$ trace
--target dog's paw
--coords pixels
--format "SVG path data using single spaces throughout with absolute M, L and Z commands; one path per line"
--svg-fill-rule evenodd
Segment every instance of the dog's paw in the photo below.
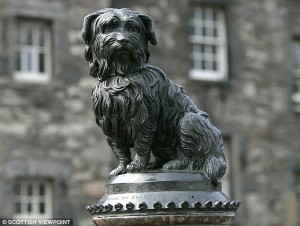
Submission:
M 119 165 L 118 167 L 113 170 L 109 173 L 109 177 L 111 177 L 122 174 L 126 173 L 126 169 L 125 165 Z
M 126 171 L 130 173 L 143 171 L 144 170 L 146 169 L 149 163 L 149 159 L 144 157 L 140 157 L 139 155 L 135 155 L 135 157 L 133 161 L 129 164 L 127 165 L 126 170 Z
M 163 165 L 163 169 L 177 170 L 184 169 L 188 169 L 189 165 L 188 161 L 185 161 L 181 159 L 177 159 L 170 161 Z
M 143 164 L 132 163 L 128 164 L 126 168 L 126 172 L 131 173 L 135 172 L 139 172 L 145 170 L 146 168 L 144 164 Z

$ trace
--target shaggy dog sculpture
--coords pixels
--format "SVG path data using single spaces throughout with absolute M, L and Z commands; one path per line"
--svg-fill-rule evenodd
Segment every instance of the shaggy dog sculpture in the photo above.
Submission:
M 157 43 L 153 27 L 153 21 L 149 16 L 127 9 L 114 9 L 108 8 L 87 15 L 84 20 L 82 36 L 86 45 L 85 56 L 90 65 L 90 75 L 99 79 L 92 90 L 93 104 L 97 124 L 102 128 L 107 140 L 119 162 L 119 166 L 111 172 L 110 176 L 132 172 L 138 172 L 147 169 L 163 169 L 201 171 L 205 173 L 215 185 L 224 174 L 226 169 L 226 165 L 221 135 L 218 129 L 213 126 L 207 113 L 199 110 L 179 85 L 169 79 L 159 68 L 146 64 L 149 58 L 148 41 L 155 46 Z M 136 153 L 134 160 L 132 160 L 130 148 L 134 149 Z M 154 162 L 149 163 L 151 152 L 155 158 Z

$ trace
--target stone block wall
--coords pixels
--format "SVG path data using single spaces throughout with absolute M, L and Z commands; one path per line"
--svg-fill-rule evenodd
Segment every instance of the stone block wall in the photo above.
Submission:
M 46 176 L 52 178 L 57 192 L 55 196 L 55 215 L 63 217 L 73 217 L 77 225 L 92 225 L 89 214 L 85 211 L 85 206 L 96 202 L 103 193 L 106 178 L 114 163 L 114 158 L 100 130 L 94 121 L 90 96 L 91 89 L 95 81 L 89 77 L 88 65 L 83 56 L 84 46 L 80 36 L 84 16 L 93 11 L 106 7 L 129 7 L 147 14 L 154 18 L 158 45 L 150 47 L 151 55 L 149 63 L 158 66 L 171 78 L 181 84 L 199 107 L 209 113 L 215 125 L 222 130 L 227 146 L 230 168 L 230 196 L 234 199 L 241 199 L 242 205 L 237 214 L 235 225 L 252 226 L 297 226 L 300 221 L 297 217 L 297 207 L 296 176 L 291 167 L 300 163 L 299 151 L 300 123 L 299 115 L 291 111 L 291 73 L 292 61 L 290 49 L 292 38 L 300 34 L 300 3 L 294 0 L 230 0 L 189 0 L 185 1 L 163 0 L 158 1 L 144 0 L 105 0 L 101 1 L 57 0 L 52 1 L 40 0 L 0 0 L 0 174 L 0 202 L 5 203 L 11 202 L 13 181 L 15 177 Z M 192 65 L 190 57 L 191 45 L 188 41 L 188 23 L 193 6 L 214 4 L 226 10 L 229 53 L 229 79 L 224 82 L 212 83 L 189 79 L 188 72 Z M 46 84 L 21 83 L 13 79 L 13 49 L 16 18 L 46 19 L 51 22 L 52 36 L 52 73 L 50 81 Z M 0 217 L 11 217 L 13 206 L 0 207 Z
M 82 24 L 84 16 L 95 9 L 103 8 L 108 6 L 108 1 L 100 1 L 96 3 L 92 1 L 31 1 L 1 1 L 0 18 L 0 63 L 1 67 L 0 80 L 0 118 L 0 163 L 0 178 L 1 188 L 0 197 L 1 203 L 8 203 L 0 208 L 0 217 L 13 217 L 13 183 L 16 178 L 29 178 L 46 177 L 52 179 L 54 192 L 54 208 L 53 217 L 72 217 L 76 225 L 82 225 L 81 220 L 90 220 L 90 216 L 85 209 L 86 205 L 97 202 L 97 199 L 104 193 L 104 183 L 113 164 L 112 155 L 100 129 L 96 125 L 90 96 L 92 87 L 95 81 L 89 76 L 89 68 L 83 57 L 84 45 L 81 39 Z M 13 51 L 16 20 L 20 17 L 24 18 L 48 20 L 51 25 L 52 39 L 52 72 L 50 81 L 45 84 L 25 83 L 17 81 L 13 78 Z

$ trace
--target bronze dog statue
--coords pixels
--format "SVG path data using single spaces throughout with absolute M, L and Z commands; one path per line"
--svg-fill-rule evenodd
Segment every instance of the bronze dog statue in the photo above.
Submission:
M 138 172 L 147 169 L 163 169 L 203 171 L 215 185 L 224 174 L 226 169 L 223 142 L 219 130 L 213 126 L 207 113 L 199 110 L 179 85 L 169 79 L 159 68 L 146 64 L 149 58 L 148 43 L 157 44 L 152 20 L 149 16 L 127 9 L 114 9 L 108 8 L 87 15 L 84 20 L 82 36 L 86 45 L 85 56 L 90 65 L 90 75 L 99 79 L 92 90 L 93 105 L 97 123 L 102 129 L 110 146 L 119 161 L 119 166 L 111 172 L 110 176 L 131 172 Z M 130 148 L 134 148 L 136 155 L 132 162 Z M 156 159 L 149 164 L 151 152 Z

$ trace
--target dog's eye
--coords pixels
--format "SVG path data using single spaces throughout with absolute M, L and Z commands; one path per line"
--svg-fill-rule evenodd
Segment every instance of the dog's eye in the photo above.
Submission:
M 133 32 L 137 31 L 137 29 L 134 25 L 129 23 L 129 24 L 126 25 L 127 30 Z
M 107 25 L 105 28 L 105 32 L 109 31 L 114 30 L 115 26 L 111 25 Z
M 117 22 L 115 22 L 107 24 L 104 28 L 104 32 L 108 32 L 113 30 L 117 28 L 118 24 Z

